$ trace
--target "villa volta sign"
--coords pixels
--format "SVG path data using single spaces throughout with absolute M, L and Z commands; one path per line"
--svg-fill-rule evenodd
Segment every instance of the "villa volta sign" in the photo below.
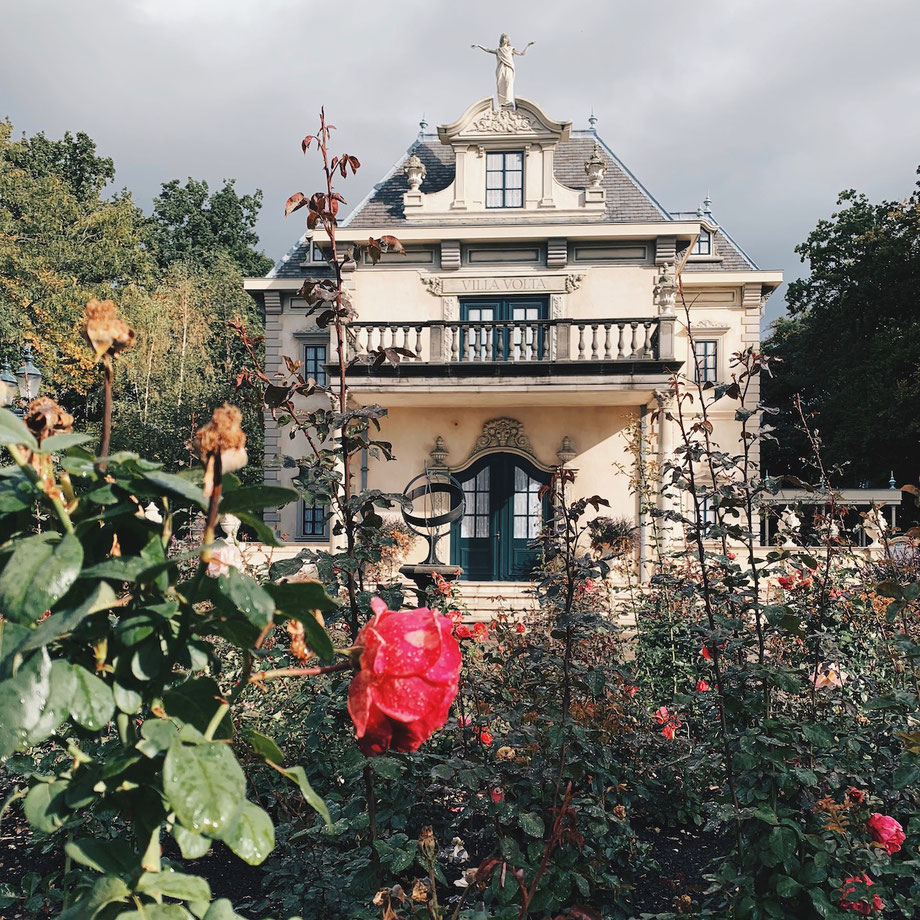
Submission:
M 524 276 L 454 277 L 429 276 L 422 279 L 433 293 L 448 295 L 506 293 L 566 293 L 577 289 L 583 276 L 579 274 L 560 274 L 530 275 Z

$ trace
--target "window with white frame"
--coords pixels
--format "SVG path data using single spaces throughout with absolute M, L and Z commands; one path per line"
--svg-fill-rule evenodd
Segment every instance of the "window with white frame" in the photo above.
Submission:
M 713 339 L 703 340 L 695 339 L 693 344 L 694 348 L 695 368 L 695 381 L 717 383 L 718 373 L 718 340 Z
M 326 343 L 306 343 L 304 347 L 304 365 L 303 369 L 304 377 L 314 379 L 319 386 L 326 386 L 328 381 L 324 365 L 327 361 L 328 347 Z
M 493 152 L 486 154 L 486 208 L 519 208 L 523 206 L 523 151 Z
M 695 242 L 691 251 L 691 255 L 698 255 L 707 256 L 712 254 L 712 236 L 710 231 L 705 228 L 701 228 L 700 234 Z

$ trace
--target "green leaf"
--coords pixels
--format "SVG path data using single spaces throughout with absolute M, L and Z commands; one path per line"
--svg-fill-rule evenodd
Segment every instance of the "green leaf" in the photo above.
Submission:
M 522 813 L 519 817 L 519 822 L 524 832 L 530 836 L 541 838 L 545 835 L 545 826 L 542 818 L 534 813 Z
M 30 825 L 39 832 L 50 834 L 62 826 L 66 819 L 68 812 L 64 798 L 69 784 L 62 781 L 49 783 L 39 782 L 30 789 L 23 802 L 23 812 Z
M 787 898 L 792 897 L 799 893 L 802 889 L 802 885 L 797 881 L 788 876 L 781 874 L 776 876 L 774 885 L 776 893 L 782 898 Z
M 160 470 L 153 470 L 140 473 L 144 479 L 157 487 L 187 500 L 197 505 L 203 509 L 207 509 L 208 502 L 204 497 L 202 488 L 189 480 L 178 475 L 164 472 Z
M 49 437 L 43 441 L 40 448 L 40 452 L 45 453 L 61 452 L 68 449 L 88 442 L 94 440 L 91 435 L 76 433 L 61 433 Z
M 243 805 L 237 818 L 230 828 L 222 833 L 220 838 L 237 856 L 250 865 L 260 865 L 274 848 L 275 842 L 274 827 L 270 816 L 261 808 L 247 801 Z
M 61 913 L 58 920 L 92 920 L 107 904 L 126 901 L 130 895 L 130 890 L 120 878 L 107 876 L 96 880 L 90 892 L 86 897 L 82 898 Z
M 138 691 L 117 681 L 113 686 L 113 695 L 116 705 L 120 711 L 130 715 L 137 713 L 140 709 L 143 701 L 142 697 Z
M 397 874 L 402 872 L 410 866 L 415 858 L 418 844 L 417 841 L 411 841 L 405 849 L 401 848 L 394 851 L 390 859 L 390 868 L 393 873 Z
M 135 886 L 137 891 L 148 895 L 169 897 L 181 900 L 197 902 L 209 902 L 211 898 L 211 892 L 208 883 L 200 877 L 172 871 L 149 872 L 142 875 Z
M 163 751 L 167 750 L 176 738 L 178 733 L 178 728 L 174 723 L 166 719 L 150 718 L 143 722 L 140 728 L 142 739 L 136 746 L 137 750 L 149 758 L 153 758 Z
M 134 582 L 140 574 L 150 567 L 150 561 L 140 556 L 128 556 L 111 558 L 84 569 L 80 574 L 79 578 L 105 578 L 120 582 Z
M 43 534 L 19 539 L 0 577 L 0 609 L 5 617 L 19 623 L 27 624 L 35 621 L 64 596 L 76 579 L 83 561 L 83 551 L 79 540 L 72 534 L 67 534 L 56 544 L 50 542 L 47 535 Z
M 370 759 L 370 764 L 374 772 L 386 779 L 393 780 L 398 779 L 403 771 L 400 761 L 395 758 L 389 757 L 378 756 Z
M 338 602 L 329 597 L 321 583 L 311 580 L 302 582 L 266 585 L 265 590 L 271 595 L 278 610 L 286 616 L 301 621 L 304 626 L 306 644 L 322 660 L 330 660 L 335 656 L 332 643 L 326 631 L 317 621 L 311 612 L 315 610 L 326 612 L 338 609 Z
M 100 731 L 113 716 L 115 706 L 111 688 L 99 678 L 79 665 L 70 665 L 75 679 L 74 693 L 71 704 L 71 715 L 75 721 L 90 731 Z
M 35 451 L 38 447 L 37 442 L 22 420 L 7 409 L 0 409 L 0 445 L 24 445 Z
M 208 910 L 204 916 L 203 920 L 244 920 L 241 916 L 234 911 L 232 904 L 228 899 L 224 898 L 215 901 L 209 906 Z
M 252 729 L 245 729 L 244 736 L 255 752 L 267 760 L 279 765 L 283 763 L 284 757 L 283 753 L 276 743 L 273 739 L 259 732 Z
M 46 649 L 41 649 L 19 668 L 15 676 L 0 683 L 0 758 L 44 741 L 67 717 L 74 678 L 67 663 L 61 659 L 52 663 Z
M 283 771 L 283 775 L 298 785 L 305 800 L 324 820 L 329 831 L 333 829 L 330 815 L 323 799 L 315 792 L 307 779 L 304 767 L 297 766 Z
M 131 857 L 131 850 L 125 847 L 124 841 L 117 840 L 80 839 L 68 841 L 65 845 L 65 851 L 70 858 L 81 865 L 85 865 L 104 875 L 108 874 L 117 875 L 133 871 L 136 867 Z
M 183 858 L 191 860 L 200 858 L 206 854 L 212 845 L 210 839 L 194 832 L 188 830 L 179 824 L 174 824 L 171 829 L 171 833 L 180 848 Z
M 253 530 L 258 541 L 270 546 L 276 547 L 281 545 L 274 531 L 258 517 L 248 512 L 239 511 L 236 515 L 244 525 Z
M 116 920 L 191 920 L 192 916 L 186 909 L 179 905 L 173 904 L 145 904 L 142 910 L 125 911 L 117 915 Z
M 903 789 L 920 782 L 920 763 L 902 762 L 895 770 L 892 776 L 892 787 L 895 789 Z
M 93 587 L 90 593 L 78 607 L 56 613 L 41 622 L 15 650 L 21 653 L 39 648 L 62 636 L 72 632 L 86 617 L 103 610 L 110 609 L 117 601 L 116 595 L 109 585 L 103 582 Z
M 260 485 L 239 488 L 224 494 L 220 504 L 219 511 L 220 515 L 258 510 L 268 507 L 277 508 L 289 503 L 298 499 L 299 494 L 291 489 L 274 486 Z
M 217 580 L 217 589 L 235 610 L 239 610 L 253 625 L 262 630 L 272 621 L 276 604 L 272 598 L 254 579 L 231 567 L 226 574 L 220 575 Z
M 797 845 L 797 838 L 795 832 L 789 828 L 781 826 L 772 828 L 767 838 L 766 845 L 762 854 L 763 863 L 768 866 L 774 866 L 788 859 L 795 853 Z
M 163 703 L 166 713 L 171 717 L 193 726 L 202 733 L 206 731 L 214 714 L 222 704 L 221 689 L 211 677 L 198 677 L 184 682 L 166 692 L 163 697 Z M 232 722 L 228 713 L 221 721 L 215 734 L 216 738 L 229 739 L 233 732 Z
M 198 745 L 186 746 L 177 740 L 167 752 L 163 769 L 163 790 L 179 820 L 187 829 L 213 837 L 218 836 L 233 823 L 241 808 L 245 792 L 245 777 L 229 746 L 219 742 L 208 742 Z

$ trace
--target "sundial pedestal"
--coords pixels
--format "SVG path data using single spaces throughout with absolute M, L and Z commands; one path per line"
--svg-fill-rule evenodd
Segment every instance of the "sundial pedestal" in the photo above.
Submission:
M 401 566 L 399 570 L 400 574 L 415 583 L 417 596 L 420 604 L 425 603 L 427 594 L 434 582 L 434 576 L 437 575 L 449 582 L 454 580 L 463 574 L 463 569 L 453 565 L 421 563 Z

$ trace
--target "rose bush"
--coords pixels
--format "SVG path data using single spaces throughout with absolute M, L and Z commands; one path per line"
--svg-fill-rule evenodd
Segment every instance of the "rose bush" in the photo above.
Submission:
M 389 610 L 383 599 L 375 598 L 370 602 L 374 615 L 358 634 L 356 645 L 360 650 L 360 669 L 353 678 L 348 695 L 348 710 L 354 725 L 359 746 L 366 755 L 379 755 L 391 750 L 409 752 L 417 750 L 426 739 L 446 722 L 450 707 L 458 691 L 461 660 L 460 646 L 452 633 L 453 623 L 441 613 L 425 608 L 400 612 Z

